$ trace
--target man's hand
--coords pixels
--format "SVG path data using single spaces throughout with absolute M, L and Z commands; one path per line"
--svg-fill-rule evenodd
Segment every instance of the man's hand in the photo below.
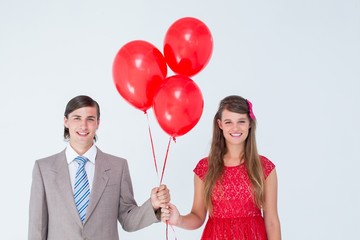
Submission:
M 163 184 L 159 186 L 161 187 L 156 187 L 152 189 L 151 194 L 151 202 L 154 209 L 154 210 L 158 210 L 160 207 L 163 208 L 167 208 L 170 201 L 170 192 L 166 185 Z

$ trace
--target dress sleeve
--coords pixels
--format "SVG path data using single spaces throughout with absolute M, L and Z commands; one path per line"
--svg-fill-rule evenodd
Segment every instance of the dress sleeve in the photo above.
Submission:
M 204 158 L 200 160 L 196 166 L 193 171 L 201 180 L 204 180 L 208 167 L 208 159 L 206 158 Z
M 272 162 L 267 158 L 263 156 L 260 156 L 261 161 L 262 165 L 265 178 L 266 179 L 271 172 L 272 172 L 275 167 L 274 163 Z

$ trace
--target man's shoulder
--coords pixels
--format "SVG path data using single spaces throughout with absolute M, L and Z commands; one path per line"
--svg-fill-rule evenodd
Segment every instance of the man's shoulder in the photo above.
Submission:
M 100 159 L 107 159 L 109 161 L 113 161 L 117 162 L 115 161 L 122 162 L 127 162 L 127 160 L 125 158 L 121 157 L 111 154 L 104 152 L 98 148 L 97 149 L 97 157 L 95 158 Z
M 45 162 L 54 161 L 54 160 L 59 158 L 65 156 L 65 149 L 57 153 L 41 158 L 36 160 L 36 161 L 41 162 Z
M 65 150 L 62 150 L 62 151 L 45 157 L 38 159 L 35 161 L 35 165 L 38 165 L 42 167 L 40 168 L 52 168 L 57 166 L 62 163 L 61 162 L 66 160 L 65 154 Z

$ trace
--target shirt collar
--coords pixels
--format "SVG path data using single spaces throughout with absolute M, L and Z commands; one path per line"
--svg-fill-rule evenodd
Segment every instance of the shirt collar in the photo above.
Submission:
M 83 156 L 87 158 L 91 163 L 95 164 L 95 161 L 97 152 L 97 148 L 94 143 L 89 150 L 82 155 Z M 71 146 L 69 142 L 66 148 L 65 155 L 66 155 L 67 163 L 69 164 L 78 156 L 79 156 L 76 152 Z

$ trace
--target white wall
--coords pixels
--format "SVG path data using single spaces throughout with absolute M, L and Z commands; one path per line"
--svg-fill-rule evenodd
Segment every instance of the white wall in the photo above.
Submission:
M 159 183 L 155 173 L 145 115 L 123 100 L 114 87 L 111 72 L 113 58 L 122 45 L 136 39 L 149 41 L 161 49 L 165 32 L 172 23 L 181 17 L 192 16 L 204 21 L 213 33 L 214 51 L 208 66 L 193 78 L 202 90 L 205 104 L 203 115 L 194 129 L 171 144 L 164 182 L 171 188 L 172 199 L 183 214 L 191 209 L 193 190 L 193 169 L 199 159 L 208 153 L 211 134 L 211 121 L 220 99 L 230 94 L 238 94 L 252 100 L 259 124 L 257 134 L 260 153 L 269 157 L 277 166 L 279 182 L 279 208 L 283 239 L 299 240 L 340 239 L 357 239 L 360 223 L 359 159 L 360 85 L 360 4 L 358 0 L 268 1 L 196 1 L 192 0 L 170 1 L 100 1 L 80 0 L 74 1 L 0 0 L 0 101 L 1 107 L 0 132 L 2 153 L 0 183 L 1 194 L 0 214 L 1 222 L 0 239 L 27 239 L 28 207 L 32 168 L 35 160 L 63 150 L 65 144 L 62 140 L 64 108 L 69 99 L 80 94 L 88 94 L 101 104 L 102 114 L 98 145 L 102 150 L 128 159 L 137 201 L 142 204 L 149 196 L 150 189 Z M 133 233 L 120 232 L 121 239 L 165 239 L 165 225 L 161 223 Z M 156 149 L 160 167 L 164 158 L 168 136 L 159 128 L 152 111 L 148 110 Z M 178 240 L 199 239 L 202 229 L 191 231 L 174 228 Z M 170 230 L 170 239 L 174 239 L 174 233 Z M 14 170 L 18 175 L 14 178 Z

